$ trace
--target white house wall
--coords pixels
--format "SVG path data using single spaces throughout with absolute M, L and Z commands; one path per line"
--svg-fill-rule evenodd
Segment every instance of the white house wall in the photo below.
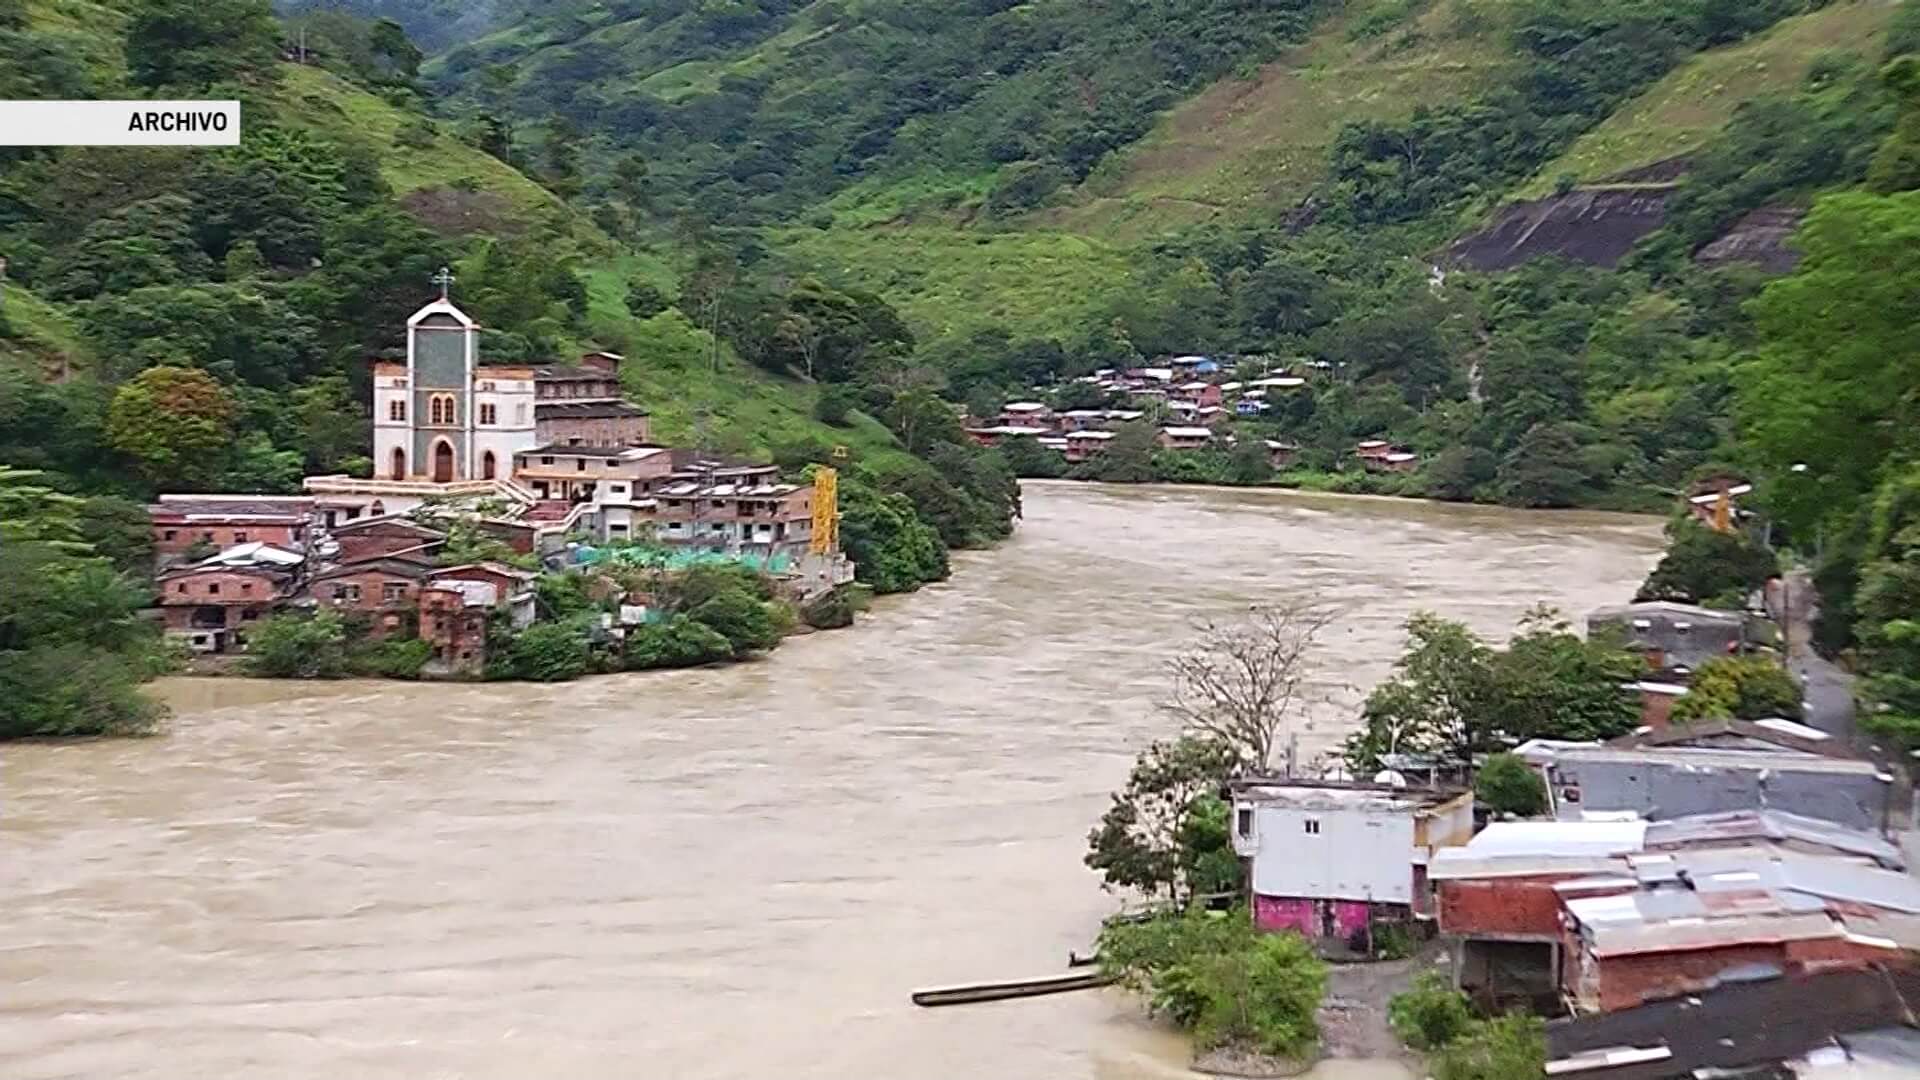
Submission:
M 1258 804 L 1255 809 L 1256 852 L 1252 864 L 1253 891 L 1266 896 L 1380 901 L 1407 904 L 1412 902 L 1411 887 L 1414 835 L 1413 819 L 1408 814 L 1373 814 L 1336 810 L 1306 810 Z M 1318 833 L 1307 832 L 1308 821 L 1318 822 Z

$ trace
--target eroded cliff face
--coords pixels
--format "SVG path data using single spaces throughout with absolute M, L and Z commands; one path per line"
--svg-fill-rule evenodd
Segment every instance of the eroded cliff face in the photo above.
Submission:
M 1639 240 L 1664 224 L 1666 204 L 1675 188 L 1670 182 L 1624 186 L 1582 188 L 1567 193 L 1510 205 L 1498 211 L 1488 227 L 1457 240 L 1447 253 L 1453 263 L 1481 270 L 1505 270 L 1539 257 L 1554 255 L 1593 265 L 1613 268 Z
M 1754 265 L 1771 272 L 1788 273 L 1797 267 L 1801 254 L 1790 242 L 1806 215 L 1804 207 L 1772 206 L 1750 212 L 1733 225 L 1725 234 L 1701 248 L 1695 255 L 1696 261 L 1709 266 L 1740 264 Z
M 1639 241 L 1665 223 L 1667 204 L 1677 186 L 1663 177 L 1647 181 L 1581 188 L 1568 193 L 1502 207 L 1485 228 L 1458 239 L 1445 254 L 1451 263 L 1481 270 L 1504 270 L 1540 257 L 1555 256 L 1602 267 L 1615 267 Z M 1694 254 L 1697 261 L 1706 266 L 1752 265 L 1773 273 L 1793 271 L 1799 258 L 1790 241 L 1806 213 L 1801 207 L 1769 206 L 1750 212 Z

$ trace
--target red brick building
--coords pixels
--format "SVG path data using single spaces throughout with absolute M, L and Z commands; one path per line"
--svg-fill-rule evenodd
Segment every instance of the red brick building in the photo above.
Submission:
M 313 575 L 308 584 L 308 591 L 320 608 L 362 614 L 369 617 L 369 635 L 377 639 L 405 630 L 419 606 L 419 594 L 433 569 L 423 562 L 393 557 L 382 557 L 362 562 L 340 565 Z
M 411 554 L 420 562 L 444 545 L 446 534 L 401 516 L 387 516 L 376 518 L 367 518 L 335 526 L 326 533 L 338 548 L 328 554 L 332 560 L 343 564 L 402 554 Z
M 164 573 L 157 579 L 158 603 L 167 633 L 185 640 L 196 651 L 223 652 L 243 644 L 245 626 L 270 615 L 279 603 L 286 599 L 293 579 L 289 571 L 250 567 L 205 566 L 187 568 Z
M 285 497 L 250 495 L 168 495 L 162 495 L 147 508 L 152 523 L 155 554 L 163 561 L 176 560 L 190 548 L 200 545 L 222 548 L 253 542 L 262 542 L 296 551 L 304 546 L 314 513 L 314 500 L 310 497 Z
M 489 608 L 483 604 L 474 604 L 468 592 L 454 586 L 452 582 L 442 585 L 429 582 L 418 592 L 419 637 L 432 647 L 431 666 L 451 672 L 470 673 L 483 669 L 486 662 L 486 640 Z

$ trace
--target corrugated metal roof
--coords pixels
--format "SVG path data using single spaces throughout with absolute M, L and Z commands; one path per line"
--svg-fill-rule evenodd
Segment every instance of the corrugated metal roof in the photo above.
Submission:
M 1483 856 L 1476 855 L 1467 847 L 1449 847 L 1438 850 L 1428 864 L 1428 877 L 1433 880 L 1450 880 L 1536 876 L 1554 874 L 1603 874 L 1624 866 L 1618 858 L 1596 854 Z M 1633 883 L 1632 879 L 1623 879 L 1630 887 Z

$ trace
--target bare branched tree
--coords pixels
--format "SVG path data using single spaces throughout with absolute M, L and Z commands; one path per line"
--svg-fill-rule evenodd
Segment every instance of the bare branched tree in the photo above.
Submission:
M 1230 621 L 1200 621 L 1196 641 L 1169 663 L 1173 688 L 1159 707 L 1188 730 L 1217 740 L 1234 750 L 1246 767 L 1267 770 L 1274 750 L 1304 710 L 1301 693 L 1308 654 L 1320 632 L 1332 621 L 1335 612 L 1315 599 L 1251 606 L 1244 616 Z

